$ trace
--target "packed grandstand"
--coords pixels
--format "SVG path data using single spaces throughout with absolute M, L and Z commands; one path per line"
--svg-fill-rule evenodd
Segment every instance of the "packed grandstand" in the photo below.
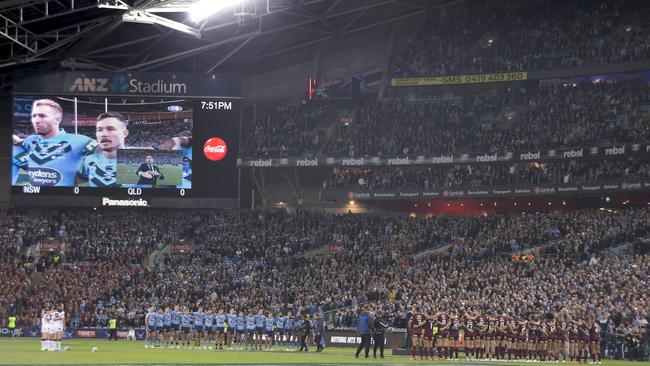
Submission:
M 327 329 L 356 330 L 360 308 L 383 317 L 391 331 L 405 335 L 400 348 L 414 346 L 414 317 L 430 317 L 438 330 L 441 313 L 467 338 L 478 318 L 497 323 L 499 318 L 532 327 L 524 342 L 547 338 L 546 325 L 562 326 L 557 341 L 571 340 L 573 324 L 586 336 L 597 331 L 597 347 L 567 355 L 564 351 L 494 343 L 492 354 L 480 355 L 477 334 L 476 358 L 578 359 L 596 354 L 611 358 L 649 359 L 650 351 L 650 202 L 640 199 L 599 206 L 603 195 L 593 195 L 593 203 L 576 208 L 533 210 L 511 208 L 503 212 L 468 211 L 462 214 L 391 212 L 333 213 L 297 205 L 233 210 L 190 209 L 150 210 L 32 209 L 12 207 L 0 212 L 0 326 L 16 314 L 19 326 L 38 327 L 44 307 L 64 303 L 67 328 L 104 327 L 114 317 L 123 328 L 145 327 L 149 310 L 177 306 L 258 314 L 323 317 Z M 532 2 L 506 13 L 452 19 L 427 18 L 389 65 L 389 77 L 400 78 L 560 70 L 559 76 L 533 80 L 394 92 L 384 99 L 368 97 L 360 103 L 327 99 L 301 104 L 271 102 L 259 107 L 242 134 L 239 155 L 241 159 L 409 158 L 570 149 L 593 149 L 624 145 L 626 154 L 603 154 L 584 160 L 582 155 L 559 160 L 527 159 L 460 163 L 453 158 L 444 164 L 373 165 L 328 167 L 317 187 L 325 191 L 387 191 L 598 183 L 615 182 L 625 191 L 631 183 L 650 183 L 650 73 L 642 68 L 615 75 L 606 68 L 650 62 L 650 2 L 634 0 L 596 1 L 551 1 Z M 156 147 L 187 129 L 186 119 L 157 128 L 133 126 L 127 144 Z M 446 334 L 449 344 L 439 343 L 429 356 L 455 358 L 453 336 Z M 579 71 L 586 67 L 598 67 L 598 76 Z M 187 250 L 172 250 L 181 242 Z

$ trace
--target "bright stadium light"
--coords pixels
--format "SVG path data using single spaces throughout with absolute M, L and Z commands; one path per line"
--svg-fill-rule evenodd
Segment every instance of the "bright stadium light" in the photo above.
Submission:
M 195 22 L 199 22 L 216 13 L 227 8 L 231 7 L 232 8 L 242 0 L 200 0 L 190 6 L 188 12 L 191 20 Z

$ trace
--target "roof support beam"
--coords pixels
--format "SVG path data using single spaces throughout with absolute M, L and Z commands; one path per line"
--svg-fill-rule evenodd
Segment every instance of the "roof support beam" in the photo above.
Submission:
M 247 44 L 257 36 L 254 34 L 242 42 L 236 47 L 234 49 L 224 56 L 216 63 L 207 69 L 206 69 L 205 73 L 210 73 L 212 72 L 222 64 L 230 58 L 240 50 Z

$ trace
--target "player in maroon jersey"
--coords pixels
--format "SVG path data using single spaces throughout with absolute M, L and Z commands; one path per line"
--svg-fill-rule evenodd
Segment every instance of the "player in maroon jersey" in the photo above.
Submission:
M 434 330 L 436 319 L 435 315 L 432 309 L 428 309 L 425 320 L 423 339 L 424 354 L 424 358 L 433 360 L 434 354 L 434 348 L 433 350 L 434 342 Z
M 496 358 L 499 359 L 499 358 L 504 359 L 509 348 L 509 336 L 507 320 L 503 314 L 496 319 L 496 337 L 495 348 Z
M 543 320 L 540 325 L 538 330 L 539 340 L 539 351 L 542 362 L 545 362 L 547 357 L 549 353 L 549 328 L 547 320 Z
M 475 348 L 477 348 L 478 355 L 478 359 L 483 359 L 487 351 L 488 345 L 487 346 L 488 339 L 487 341 L 488 322 L 485 316 L 481 314 L 476 319 L 477 322 L 476 327 Z
M 449 334 L 450 321 L 449 316 L 445 313 L 438 313 L 437 320 L 438 330 L 436 344 L 437 342 L 437 347 L 438 355 L 442 358 L 449 359 L 451 355 L 450 354 L 448 334 Z
M 592 318 L 590 322 L 591 325 L 589 329 L 589 340 L 590 354 L 591 352 L 593 362 L 596 363 L 601 364 L 600 351 L 601 336 L 602 332 L 600 325 Z
M 466 359 L 475 359 L 475 336 L 474 319 L 469 313 L 465 313 L 462 322 L 462 327 L 464 330 L 464 345 L 465 349 Z
M 508 360 L 511 360 L 511 357 L 514 357 L 514 359 L 518 359 L 517 337 L 518 325 L 517 321 L 512 317 L 508 319 L 508 337 L 509 341 L 508 348 Z
M 458 351 L 461 346 L 459 340 L 461 325 L 461 321 L 458 315 L 454 312 L 451 317 L 451 324 L 449 332 L 449 341 L 450 349 L 449 347 L 450 358 L 454 359 L 458 359 Z
M 409 328 L 411 329 L 412 339 L 412 355 L 411 359 L 415 361 L 417 347 L 419 347 L 420 353 L 420 359 L 423 359 L 423 334 L 424 326 L 426 322 L 424 315 L 419 308 L 414 314 L 410 321 Z

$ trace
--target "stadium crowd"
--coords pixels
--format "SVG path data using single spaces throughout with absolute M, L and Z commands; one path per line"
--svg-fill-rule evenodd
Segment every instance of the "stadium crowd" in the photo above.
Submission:
M 643 61 L 650 59 L 650 36 L 647 32 L 650 9 L 647 2 L 623 0 L 609 1 L 578 1 L 566 2 L 555 0 L 539 2 L 527 2 L 522 6 L 509 9 L 505 15 L 501 11 L 486 11 L 482 8 L 468 10 L 479 13 L 457 17 L 431 17 L 412 40 L 394 65 L 394 75 L 400 77 L 435 76 L 541 70 Z
M 410 102 L 399 98 L 367 103 L 356 109 L 349 111 L 347 119 L 322 113 L 313 113 L 296 121 L 296 115 L 302 116 L 314 107 L 274 107 L 257 120 L 254 133 L 246 139 L 241 155 L 245 157 L 267 156 L 272 157 L 305 156 L 309 155 L 355 157 L 364 156 L 429 156 L 437 154 L 484 153 L 492 152 L 634 143 L 643 143 L 650 140 L 650 129 L 644 121 L 647 117 L 646 107 L 650 101 L 650 89 L 644 80 L 632 80 L 585 82 L 541 82 L 536 86 L 499 87 L 478 93 L 418 102 Z
M 383 190 L 408 188 L 431 189 L 461 187 L 529 185 L 546 184 L 567 184 L 620 181 L 632 182 L 650 178 L 650 165 L 646 159 L 632 159 L 626 160 L 573 161 L 561 162 L 500 164 L 486 165 L 462 165 L 427 167 L 349 168 L 336 168 L 331 177 L 324 182 L 323 188 L 338 189 Z
M 561 213 L 496 214 L 485 217 L 433 217 L 419 219 L 313 213 L 258 212 L 252 211 L 175 213 L 171 211 L 135 217 L 124 213 L 105 213 L 90 215 L 83 213 L 36 211 L 44 230 L 31 241 L 58 235 L 68 245 L 58 261 L 47 263 L 39 285 L 30 286 L 27 258 L 14 258 L 10 271 L 3 272 L 3 292 L 17 295 L 0 300 L 3 318 L 10 311 L 18 311 L 20 324 L 37 325 L 39 312 L 44 304 L 63 302 L 69 315 L 69 326 L 105 325 L 109 314 L 119 317 L 121 325 L 136 326 L 142 324 L 145 310 L 150 305 L 206 305 L 214 308 L 250 310 L 259 308 L 279 312 L 327 312 L 332 327 L 350 326 L 355 305 L 379 300 L 391 319 L 391 326 L 404 327 L 406 310 L 413 306 L 433 306 L 447 310 L 463 307 L 522 316 L 531 312 L 556 312 L 563 316 L 579 311 L 611 320 L 615 331 L 640 332 L 637 322 L 647 316 L 648 255 L 608 259 L 601 258 L 602 249 L 623 241 L 634 241 L 648 233 L 650 210 L 646 208 L 630 208 L 619 212 L 589 210 Z M 183 256 L 164 255 L 147 268 L 141 265 L 146 254 L 182 237 L 195 243 L 191 253 Z M 545 255 L 528 264 L 515 264 L 500 254 L 540 246 Z M 333 243 L 339 243 L 341 251 L 323 256 L 297 255 Z M 12 222 L 9 217 L 26 215 L 19 211 L 4 213 L 3 222 Z M 132 221 L 140 223 L 133 229 L 126 229 Z M 12 225 L 21 226 L 21 220 L 14 220 Z M 612 275 L 617 270 L 624 276 Z

